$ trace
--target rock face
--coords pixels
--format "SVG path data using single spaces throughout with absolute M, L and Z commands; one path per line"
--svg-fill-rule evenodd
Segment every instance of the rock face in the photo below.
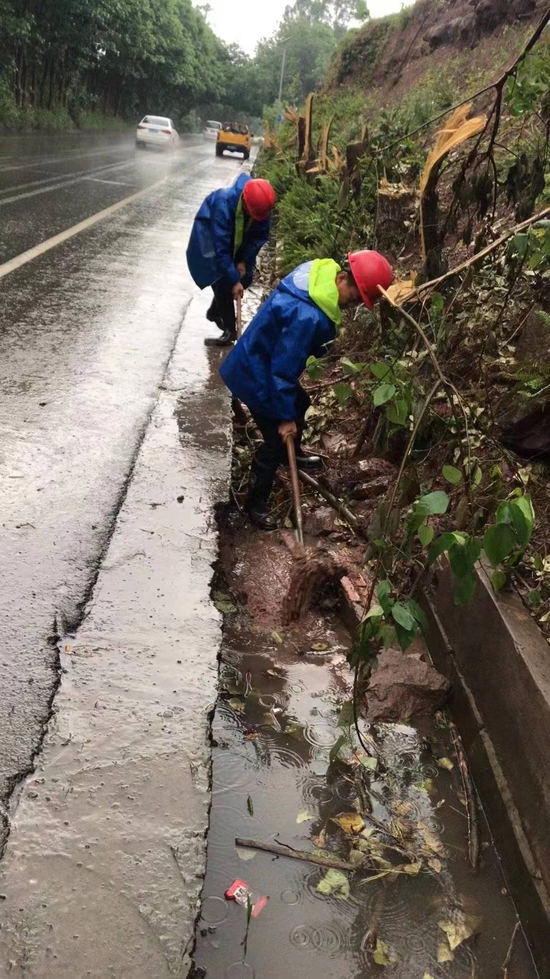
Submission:
M 550 320 L 544 318 L 538 310 L 532 310 L 524 324 L 516 349 L 515 355 L 517 360 L 523 363 L 527 363 L 537 366 L 550 364 Z
M 329 535 L 338 529 L 336 522 L 338 515 L 331 507 L 321 507 L 304 515 L 304 529 L 306 534 L 314 536 L 325 536 Z
M 522 392 L 513 393 L 505 400 L 497 418 L 499 424 L 501 441 L 520 455 L 529 458 L 545 458 L 550 456 L 550 384 L 543 381 L 544 376 L 549 382 L 548 367 L 550 360 L 550 324 L 539 310 L 533 310 L 529 315 L 522 330 L 516 349 L 515 355 L 518 362 L 526 365 L 531 372 L 541 375 L 539 392 L 530 395 Z
M 367 718 L 369 722 L 406 722 L 415 717 L 432 714 L 443 706 L 450 691 L 450 683 L 417 654 L 406 655 L 397 650 L 390 649 L 383 652 L 380 657 L 377 669 L 373 672 L 367 692 Z
M 443 14 L 437 23 L 431 27 L 422 37 L 432 51 L 444 45 L 475 45 L 482 36 L 492 33 L 505 23 L 531 17 L 536 9 L 536 0 L 485 0 L 470 0 L 469 6 L 460 1 L 452 5 L 448 15 Z

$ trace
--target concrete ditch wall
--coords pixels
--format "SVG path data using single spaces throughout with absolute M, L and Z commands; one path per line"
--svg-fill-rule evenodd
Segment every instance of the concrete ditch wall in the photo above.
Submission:
M 452 574 L 448 568 L 437 571 L 424 589 L 423 604 L 431 625 L 426 642 L 435 665 L 454 684 L 450 706 L 464 742 L 475 783 L 498 848 L 511 891 L 542 977 L 550 975 L 550 648 L 515 593 L 496 597 L 484 568 L 478 568 L 479 589 L 467 609 L 454 606 Z

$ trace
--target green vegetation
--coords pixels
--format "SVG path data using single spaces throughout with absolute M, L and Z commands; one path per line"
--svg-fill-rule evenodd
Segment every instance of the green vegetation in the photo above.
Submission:
M 482 118 L 430 171 L 428 205 L 420 193 L 420 177 L 439 130 L 449 125 L 449 115 L 433 124 L 430 120 L 473 91 L 471 76 L 458 89 L 453 80 L 462 60 L 452 57 L 447 68 L 426 71 L 395 105 L 390 82 L 373 95 L 353 86 L 327 89 L 314 100 L 312 150 L 297 161 L 297 125 L 289 118 L 263 152 L 259 166 L 278 191 L 277 250 L 278 273 L 284 274 L 301 261 L 327 255 L 341 261 L 347 249 L 376 247 L 390 256 L 399 280 L 420 284 L 443 272 L 443 281 L 405 304 L 400 299 L 382 302 L 380 317 L 365 310 L 346 323 L 332 356 L 321 362 L 312 357 L 307 365 L 313 403 L 308 415 L 309 444 L 319 444 L 334 427 L 352 448 L 395 463 L 399 475 L 381 501 L 371 507 L 360 530 L 368 541 L 366 552 L 367 579 L 380 583 L 351 661 L 359 677 L 367 674 L 380 648 L 396 643 L 407 649 L 424 623 L 414 597 L 420 579 L 438 558 L 448 560 L 455 577 L 455 602 L 466 607 L 476 591 L 475 564 L 483 553 L 496 592 L 514 583 L 544 629 L 550 627 L 550 596 L 548 478 L 550 394 L 546 347 L 538 340 L 542 354 L 516 357 L 516 344 L 531 310 L 537 309 L 539 339 L 550 322 L 550 215 L 544 214 L 550 200 L 550 43 L 543 37 L 505 83 L 481 95 L 469 112 Z M 475 80 L 481 89 L 511 62 L 509 51 L 499 64 L 488 64 Z M 433 221 L 431 250 L 425 253 L 424 221 Z M 514 37 L 518 55 L 528 33 L 523 26 Z M 533 452 L 524 433 L 537 445 L 536 461 L 521 462 Z M 332 488 L 353 511 L 355 505 L 336 484 Z M 476 262 L 475 256 L 488 248 L 485 259 Z M 455 126 L 465 124 L 467 109 Z M 444 273 L 464 265 L 457 275 Z

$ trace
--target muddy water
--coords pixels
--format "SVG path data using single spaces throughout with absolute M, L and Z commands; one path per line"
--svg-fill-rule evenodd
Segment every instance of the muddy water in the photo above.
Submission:
M 367 779 L 373 819 L 398 828 L 401 818 L 432 847 L 433 869 L 425 863 L 416 877 L 403 873 L 369 882 L 372 871 L 349 875 L 349 894 L 325 895 L 317 890 L 327 871 L 314 865 L 235 847 L 235 837 L 287 844 L 296 849 L 313 851 L 325 832 L 327 850 L 348 860 L 349 842 L 331 817 L 353 811 L 357 798 L 354 767 L 344 749 L 343 761 L 330 762 L 330 749 L 342 732 L 336 725 L 350 676 L 345 657 L 351 640 L 335 613 L 309 614 L 304 628 L 284 633 L 272 629 L 273 605 L 248 607 L 250 615 L 232 614 L 228 596 L 221 596 L 227 613 L 221 672 L 221 692 L 213 724 L 213 799 L 208 847 L 208 862 L 196 948 L 197 975 L 215 979 L 306 977 L 341 979 L 387 975 L 395 979 L 501 979 L 516 920 L 500 866 L 483 824 L 480 869 L 474 874 L 470 869 L 467 850 L 467 824 L 456 758 L 445 723 L 425 722 L 418 726 L 380 725 L 372 731 L 380 763 Z M 246 881 L 255 897 L 269 896 L 267 906 L 247 925 L 247 909 L 225 899 L 223 894 L 236 878 Z M 520 933 L 516 935 L 507 979 L 535 977 Z M 473 928 L 476 934 L 450 951 L 442 925 Z M 256 551 L 245 560 L 237 545 L 232 554 L 237 579 L 246 565 L 254 566 Z M 278 544 L 266 548 L 272 582 Z M 385 952 L 391 964 L 377 964 L 373 953 L 379 941 L 379 954 Z M 381 836 L 368 819 L 365 833 L 373 840 Z

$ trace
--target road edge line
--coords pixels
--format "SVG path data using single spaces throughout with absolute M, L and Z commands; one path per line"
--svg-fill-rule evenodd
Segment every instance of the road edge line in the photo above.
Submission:
M 167 182 L 168 176 L 141 190 L 136 192 L 65 230 L 26 251 L 21 253 L 0 266 L 0 279 L 51 250 L 61 244 L 105 219 L 131 203 L 141 198 L 151 191 Z

